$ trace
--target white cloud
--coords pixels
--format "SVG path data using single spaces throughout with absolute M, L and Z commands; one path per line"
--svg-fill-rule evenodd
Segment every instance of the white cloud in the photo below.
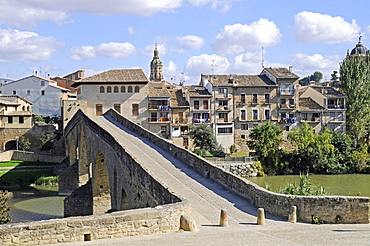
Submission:
M 323 72 L 324 76 L 328 76 L 335 70 L 339 70 L 339 64 L 341 60 L 340 56 L 332 56 L 324 57 L 319 54 L 315 54 L 311 56 L 306 54 L 298 53 L 293 55 L 290 59 L 292 63 L 294 69 L 296 73 L 303 77 L 311 74 L 316 71 Z M 330 77 L 327 78 L 330 79 Z
M 297 40 L 302 43 L 323 42 L 329 44 L 335 44 L 340 43 L 353 42 L 356 38 L 361 28 L 357 25 L 355 20 L 352 20 L 352 23 L 348 23 L 341 16 L 334 17 L 326 15 L 304 11 L 295 15 L 295 31 Z
M 236 54 L 247 51 L 259 49 L 262 47 L 267 47 L 275 45 L 280 42 L 281 35 L 280 31 L 277 27 L 274 22 L 262 18 L 257 21 L 250 24 L 252 25 L 235 24 L 233 25 L 226 25 L 220 34 L 217 35 L 215 41 L 212 46 L 217 53 L 224 54 Z
M 132 44 L 125 42 L 127 43 L 119 43 L 112 42 L 108 43 L 103 43 L 97 46 L 77 46 L 72 48 L 71 51 L 71 58 L 75 60 L 82 61 L 80 60 L 92 59 L 97 57 L 102 56 L 109 58 L 118 59 L 135 54 L 136 50 L 134 46 Z
M 233 69 L 234 72 L 235 70 L 235 73 L 246 74 L 258 74 L 262 71 L 262 66 L 261 53 L 257 52 L 254 53 L 248 52 L 247 53 L 239 55 L 234 58 Z
M 233 2 L 239 0 L 188 0 L 189 3 L 193 6 L 200 7 L 209 4 L 211 4 L 212 8 L 215 9 L 220 8 L 220 12 L 225 13 L 231 8 Z
M 170 50 L 178 53 L 182 53 L 186 51 L 187 50 L 199 49 L 203 46 L 204 42 L 204 39 L 200 37 L 192 35 L 187 35 L 189 36 L 181 37 L 176 37 L 176 43 L 177 43 L 175 47 Z
M 187 75 L 196 75 L 200 76 L 201 73 L 206 74 L 211 74 L 212 72 L 212 68 L 213 66 L 214 74 L 221 74 L 226 73 L 230 66 L 231 65 L 227 59 L 227 58 L 219 56 L 214 54 L 210 55 L 206 54 L 202 54 L 202 55 L 190 57 L 185 66 L 185 71 Z
M 55 39 L 56 38 L 39 36 L 36 32 L 24 32 L 12 29 L 4 30 L 6 29 L 0 29 L 0 62 L 17 61 L 38 61 L 45 60 L 51 58 L 54 54 L 56 50 L 56 46 L 63 44 Z
M 135 34 L 135 30 L 134 27 L 131 26 L 127 28 L 127 31 L 129 35 L 131 35 Z
M 155 46 L 157 45 L 157 49 L 159 53 L 159 57 L 164 56 L 167 54 L 167 48 L 166 44 L 159 44 L 153 45 L 155 44 L 147 46 L 146 46 L 144 50 L 142 52 L 145 56 L 152 57 L 153 57 L 154 53 Z

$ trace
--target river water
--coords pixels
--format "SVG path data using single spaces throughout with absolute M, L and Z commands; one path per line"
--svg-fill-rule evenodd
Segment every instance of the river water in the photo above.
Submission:
M 58 186 L 34 186 L 18 191 L 13 191 L 13 198 L 6 204 L 11 207 L 11 208 L 9 213 L 12 219 L 12 223 L 21 222 L 42 220 L 49 219 L 58 218 L 62 218 L 64 213 L 63 208 L 63 203 L 64 197 L 60 196 L 57 196 L 58 192 Z
M 323 186 L 330 195 L 336 195 L 355 196 L 357 195 L 370 197 L 370 174 L 345 174 L 341 175 L 310 175 L 311 180 L 314 185 L 319 185 Z M 292 182 L 299 182 L 299 175 L 284 175 L 282 176 L 274 176 L 252 177 L 248 177 L 246 178 L 260 186 L 265 188 L 267 183 L 270 186 L 272 191 L 276 192 L 287 185 L 287 183 Z

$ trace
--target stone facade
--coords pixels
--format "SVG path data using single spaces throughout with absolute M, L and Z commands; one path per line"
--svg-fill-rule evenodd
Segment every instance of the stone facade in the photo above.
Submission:
M 214 165 L 202 158 L 189 151 L 153 134 L 142 127 L 128 120 L 117 114 L 112 110 L 106 113 L 112 116 L 120 123 L 171 153 L 174 156 L 183 161 L 205 176 L 210 178 L 228 189 L 235 192 L 250 201 L 252 205 L 263 208 L 268 212 L 276 215 L 288 218 L 292 206 L 297 206 L 297 220 L 305 222 L 311 222 L 312 215 L 316 215 L 321 219 L 329 223 L 338 223 L 337 218 L 341 218 L 340 223 L 370 223 L 370 197 L 332 196 L 297 196 L 280 194 L 269 191 L 259 186 L 248 180 L 242 178 Z

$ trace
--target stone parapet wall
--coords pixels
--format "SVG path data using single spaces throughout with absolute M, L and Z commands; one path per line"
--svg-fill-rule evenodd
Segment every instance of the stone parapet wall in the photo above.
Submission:
M 61 163 L 66 157 L 64 156 L 54 155 L 38 154 L 33 152 L 23 151 L 10 150 L 6 151 L 0 152 L 0 161 L 3 162 L 14 160 L 21 161 L 40 162 Z
M 56 219 L 23 223 L 9 224 L 0 226 L 0 239 L 1 245 L 35 245 L 74 242 L 91 241 L 99 239 L 114 238 L 129 236 L 156 234 L 161 233 L 174 232 L 179 230 L 181 214 L 190 214 L 191 210 L 190 205 L 185 201 L 173 204 L 158 206 L 154 208 L 148 208 L 122 211 L 99 215 L 72 217 L 61 219 Z
M 312 215 L 316 215 L 321 219 L 329 223 L 370 223 L 370 197 L 328 196 L 294 196 L 275 193 L 267 190 L 249 181 L 222 169 L 189 151 L 184 148 L 175 145 L 169 141 L 158 136 L 145 129 L 139 125 L 134 123 L 118 114 L 117 112 L 111 109 L 104 115 L 110 115 L 118 122 L 166 150 L 170 152 L 175 157 L 183 161 L 205 176 L 210 178 L 228 189 L 233 191 L 250 201 L 252 205 L 263 208 L 268 212 L 279 216 L 288 217 L 292 206 L 297 206 L 297 219 L 304 222 L 311 222 Z

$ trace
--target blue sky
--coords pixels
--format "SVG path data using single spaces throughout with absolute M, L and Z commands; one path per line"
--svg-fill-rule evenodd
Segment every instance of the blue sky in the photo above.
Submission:
M 348 49 L 352 49 L 358 41 L 359 32 L 363 36 L 362 41 L 370 49 L 370 20 L 368 14 L 367 1 L 322 1 L 267 0 L 263 1 L 247 0 L 236 1 L 230 0 L 102 0 L 0 0 L 0 78 L 18 79 L 30 75 L 35 71 L 40 71 L 42 76 L 49 74 L 53 77 L 66 75 L 78 69 L 84 69 L 87 76 L 114 68 L 142 68 L 147 75 L 155 44 L 157 44 L 164 67 L 164 76 L 167 81 L 173 80 L 177 83 L 184 79 L 186 84 L 195 84 L 199 82 L 200 74 L 212 74 L 212 63 L 214 74 L 258 74 L 261 70 L 262 52 L 265 67 L 284 67 L 293 66 L 294 72 L 303 77 L 320 70 L 329 81 L 332 70 L 338 70 L 340 61 L 344 58 Z

